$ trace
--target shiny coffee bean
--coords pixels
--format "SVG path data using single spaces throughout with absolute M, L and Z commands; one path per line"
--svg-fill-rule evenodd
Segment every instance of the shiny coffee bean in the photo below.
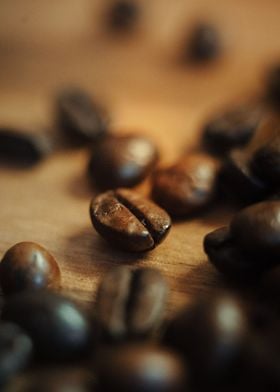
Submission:
M 48 155 L 52 152 L 52 143 L 49 137 L 45 134 L 39 133 L 35 133 L 27 132 L 15 129 L 5 128 L 0 128 L 0 162 L 15 165 L 20 165 L 29 166 L 33 165 L 37 163 Z
M 62 129 L 69 139 L 78 144 L 89 142 L 95 142 L 101 138 L 107 131 L 107 120 L 101 110 L 86 92 L 77 88 L 68 88 L 61 92 L 57 99 L 56 106 L 58 126 Z
M 0 264 L 0 285 L 5 295 L 6 294 L 11 294 L 26 290 L 48 288 L 55 289 L 60 286 L 60 271 L 56 261 L 52 255 L 48 251 L 38 244 L 31 242 L 21 242 L 10 248 L 5 254 Z
M 136 3 L 132 1 L 120 0 L 115 2 L 109 10 L 108 14 L 106 16 L 107 22 L 106 20 L 108 26 L 112 31 L 117 32 L 126 32 L 130 31 L 134 27 L 136 23 L 138 18 L 139 10 Z
M 108 272 L 105 276 L 99 287 L 96 305 L 96 316 L 105 336 L 112 340 L 121 340 L 127 338 L 142 338 L 155 331 L 159 326 L 163 317 L 166 304 L 168 287 L 160 272 L 156 270 L 147 268 L 132 270 L 125 266 L 115 268 Z
M 242 282 L 243 280 L 247 282 L 259 277 L 261 273 L 268 268 L 268 263 L 265 263 L 265 260 L 259 260 L 241 251 L 236 244 L 230 232 L 228 227 L 222 227 L 211 232 L 205 236 L 203 245 L 205 253 L 208 255 L 209 260 L 217 269 L 220 272 L 230 279 L 233 279 Z
M 256 258 L 265 258 L 269 261 L 275 261 L 279 263 L 280 257 L 280 201 L 268 201 L 264 202 L 258 203 L 243 209 L 236 214 L 232 220 L 230 226 L 230 230 L 235 242 L 240 249 L 252 255 Z
M 172 215 L 177 217 L 182 216 L 196 212 L 207 206 L 213 200 L 216 195 L 217 187 L 217 181 L 220 165 L 217 160 L 203 153 L 192 153 L 182 159 L 177 163 L 165 169 L 160 169 L 156 171 L 153 177 L 152 190 L 152 196 L 155 201 Z
M 98 196 L 92 200 L 90 207 L 90 214 L 93 225 L 98 233 L 112 245 L 129 251 L 140 252 L 151 250 L 163 241 L 171 227 L 171 220 L 168 214 L 154 203 L 135 192 L 125 189 L 118 189 L 114 191 L 108 191 Z
M 90 178 L 100 188 L 106 190 L 121 187 L 132 187 L 140 183 L 150 173 L 158 159 L 158 153 L 154 144 L 149 140 L 144 137 L 135 135 L 128 135 L 124 136 L 114 136 L 104 139 L 93 151 L 88 170 Z
M 189 57 L 194 61 L 200 61 L 202 62 L 211 60 L 216 58 L 220 54 L 221 50 L 221 43 L 220 36 L 215 26 L 208 24 L 201 24 L 196 26 L 192 32 L 189 43 Z
M 236 107 L 212 118 L 206 125 L 203 131 L 202 137 L 202 141 L 206 148 L 215 153 L 224 154 L 228 153 L 232 149 L 246 145 L 252 137 L 261 118 L 261 109 L 255 105 L 243 105 L 245 106 Z
M 2 322 L 0 325 L 0 389 L 5 384 L 12 378 L 20 371 L 24 369 L 29 363 L 31 358 L 33 349 L 31 340 L 16 324 Z
M 227 294 L 221 294 L 206 300 L 199 300 L 195 303 L 187 308 L 179 314 L 172 320 L 167 328 L 164 340 L 167 344 L 182 353 L 186 357 L 194 377 L 195 383 L 202 384 L 206 386 L 216 382 L 218 383 L 227 381 L 234 379 L 240 357 L 247 337 L 248 329 L 248 325 L 247 318 L 241 305 L 237 299 Z
M 160 348 L 142 345 L 125 345 L 118 348 L 101 352 L 98 357 L 97 364 L 97 392 L 101 391 L 132 392 L 180 392 L 187 391 L 187 381 L 188 375 L 187 370 L 179 357 L 173 352 Z
M 234 150 L 229 156 L 224 165 L 221 171 L 220 180 L 221 186 L 226 194 L 231 199 L 244 201 L 245 203 L 258 201 L 264 198 L 268 191 L 265 183 L 254 174 L 250 166 L 250 155 L 241 150 Z
M 51 292 L 41 291 L 37 293 L 33 291 L 27 291 L 13 296 L 5 302 L 1 318 L 15 323 L 24 329 L 33 340 L 35 352 L 38 357 L 46 358 L 52 360 L 62 360 L 73 359 L 85 354 L 90 348 L 91 325 L 82 310 L 75 304 L 68 299 Z

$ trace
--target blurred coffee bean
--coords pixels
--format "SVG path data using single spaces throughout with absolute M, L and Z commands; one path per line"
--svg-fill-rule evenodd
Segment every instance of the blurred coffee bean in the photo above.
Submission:
M 14 322 L 24 329 L 32 339 L 34 344 L 35 353 L 40 357 L 52 360 L 64 360 L 77 358 L 86 353 L 90 348 L 91 327 L 89 322 L 83 311 L 75 304 L 68 299 L 53 293 L 41 291 L 37 293 L 33 291 L 28 291 L 18 294 L 8 299 L 4 305 L 2 315 L 2 319 Z
M 217 187 L 217 181 L 219 173 L 220 165 L 216 159 L 203 153 L 192 153 L 183 158 L 175 164 L 167 168 L 159 169 L 154 173 L 152 187 L 152 197 L 157 203 L 168 211 L 171 215 L 179 217 L 199 211 L 211 203 L 216 195 Z
M 147 251 L 152 249 L 162 242 L 168 233 L 171 227 L 171 220 L 168 214 L 154 203 L 137 193 L 126 189 L 118 189 L 114 191 L 108 191 L 98 196 L 92 200 L 90 207 L 90 214 L 93 225 L 98 233 L 112 245 L 129 251 L 138 252 Z
M 107 133 L 107 120 L 103 112 L 87 93 L 80 89 L 76 88 L 68 88 L 61 92 L 57 98 L 56 105 L 56 114 L 58 125 L 67 137 L 69 141 L 78 145 L 91 142 L 95 142 Z
M 236 201 L 253 202 L 258 201 L 265 197 L 268 191 L 266 186 L 252 171 L 250 164 L 250 157 L 245 151 L 239 150 L 233 150 L 227 159 L 221 171 L 220 179 L 221 187 L 229 198 Z
M 108 9 L 106 16 L 106 25 L 114 32 L 120 32 L 124 33 L 132 30 L 136 23 L 139 15 L 139 10 L 137 5 L 134 1 L 118 0 Z
M 258 203 L 243 209 L 235 215 L 230 224 L 230 230 L 235 242 L 240 249 L 257 258 L 265 258 L 269 263 L 274 261 L 279 263 L 280 259 L 280 202 L 276 201 L 267 201 L 265 202 Z
M 232 149 L 246 145 L 252 137 L 261 118 L 261 110 L 259 106 L 252 104 L 248 105 L 239 106 L 224 112 L 214 117 L 205 125 L 202 136 L 202 142 L 209 151 L 219 154 L 226 154 Z
M 35 133 L 27 132 L 24 130 L 20 130 L 9 128 L 0 128 L 0 162 L 18 166 L 31 166 L 37 163 L 52 152 L 52 140 L 44 133 Z
M 269 100 L 272 104 L 276 104 L 278 107 L 280 100 L 280 65 L 276 65 L 270 69 L 267 75 L 267 96 Z
M 167 297 L 168 288 L 166 283 L 160 272 L 156 270 L 147 268 L 132 270 L 125 266 L 117 267 L 106 273 L 99 287 L 96 305 L 96 316 L 105 336 L 112 340 L 121 340 L 127 338 L 142 338 L 155 331 L 159 326 L 163 318 Z
M 158 152 L 156 146 L 148 139 L 144 137 L 135 135 L 128 135 L 124 136 L 112 136 L 105 139 L 99 143 L 94 150 L 91 157 L 88 170 L 91 180 L 100 188 L 106 190 L 121 187 L 132 187 L 142 182 L 154 167 L 158 159 Z
M 97 390 L 100 391 L 133 392 L 183 392 L 187 391 L 188 372 L 181 360 L 176 354 L 161 348 L 151 346 L 139 345 L 124 345 L 117 348 L 104 351 L 99 353 L 97 361 Z
M 193 30 L 190 37 L 189 42 L 188 54 L 191 60 L 201 62 L 203 62 L 215 59 L 221 52 L 221 41 L 220 36 L 215 26 L 208 24 L 198 24 Z
M 223 274 L 228 278 L 240 282 L 245 281 L 246 283 L 251 280 L 254 280 L 260 276 L 268 267 L 270 263 L 265 263 L 265 260 L 259 260 L 241 251 L 236 244 L 230 232 L 228 227 L 222 227 L 211 232 L 205 236 L 203 245 L 205 253 L 207 254 L 211 263 Z
M 178 314 L 168 325 L 164 339 L 165 343 L 180 352 L 186 357 L 193 375 L 195 384 L 203 385 L 210 388 L 216 383 L 228 383 L 229 386 L 234 379 L 238 370 L 238 365 L 248 333 L 248 322 L 243 307 L 236 298 L 227 294 L 221 294 L 206 300 L 199 300 Z
M 1 386 L 5 384 L 28 365 L 32 355 L 32 343 L 29 337 L 15 324 L 2 322 L 0 325 L 0 389 L 2 390 Z
M 55 289 L 60 286 L 60 271 L 57 263 L 53 256 L 48 251 L 38 244 L 31 242 L 21 242 L 10 248 L 4 255 L 0 265 L 0 285 L 5 295 L 6 294 L 10 294 L 25 290 L 48 288 Z

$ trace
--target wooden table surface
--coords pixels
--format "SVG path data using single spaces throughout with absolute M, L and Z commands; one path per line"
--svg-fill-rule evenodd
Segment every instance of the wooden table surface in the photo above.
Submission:
M 128 37 L 113 37 L 103 30 L 101 14 L 104 1 L 57 2 L 2 0 L 0 4 L 0 123 L 15 126 L 53 127 L 53 105 L 55 92 L 64 85 L 73 84 L 83 86 L 106 107 L 111 116 L 113 130 L 120 133 L 140 132 L 151 137 L 158 145 L 161 152 L 162 163 L 170 163 L 186 149 L 198 140 L 202 124 L 212 112 L 261 90 L 266 69 L 280 58 L 280 2 L 276 0 L 260 0 L 194 1 L 173 0 L 138 1 L 143 8 L 142 18 L 136 31 Z M 0 167 L 0 256 L 12 245 L 21 241 L 35 241 L 46 247 L 56 258 L 62 270 L 63 288 L 66 293 L 85 302 L 92 302 L 100 278 L 114 265 L 148 266 L 159 268 L 170 282 L 170 310 L 174 310 L 199 293 L 207 293 L 214 288 L 224 286 L 224 281 L 207 261 L 202 249 L 202 240 L 206 233 L 228 222 L 233 212 L 221 205 L 198 217 L 175 223 L 167 239 L 156 249 L 144 255 L 136 255 L 115 250 L 103 242 L 91 226 L 88 210 L 90 200 L 94 192 L 89 186 L 85 173 L 88 157 L 87 150 L 68 150 L 58 152 L 41 164 L 29 170 Z M 196 67 L 189 64 L 179 64 L 180 45 L 196 20 L 209 20 L 216 24 L 223 40 L 224 54 L 219 60 L 208 65 Z M 138 190 L 148 194 L 149 180 Z

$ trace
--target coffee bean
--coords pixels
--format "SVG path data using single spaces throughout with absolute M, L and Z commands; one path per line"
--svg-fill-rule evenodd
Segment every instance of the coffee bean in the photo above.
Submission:
M 61 92 L 57 98 L 56 107 L 58 125 L 61 129 L 67 135 L 68 139 L 79 145 L 80 144 L 90 142 L 95 142 L 107 133 L 107 120 L 101 110 L 88 94 L 82 90 L 77 88 L 68 88 Z
M 10 294 L 25 290 L 33 289 L 52 288 L 57 289 L 60 284 L 60 271 L 56 261 L 49 252 L 38 244 L 30 242 L 21 242 L 10 248 L 5 254 L 0 264 L 0 284 L 4 294 Z
M 220 165 L 217 160 L 203 153 L 193 153 L 185 157 L 175 164 L 165 169 L 160 169 L 156 171 L 153 177 L 152 192 L 152 196 L 155 201 L 169 212 L 172 216 L 183 216 L 200 210 L 211 202 L 215 198 L 217 187 L 217 181 Z
M 245 203 L 258 201 L 264 198 L 268 191 L 266 186 L 252 171 L 250 164 L 250 156 L 247 152 L 240 150 L 234 150 L 227 159 L 221 171 L 220 180 L 221 185 L 224 191 L 229 198 L 235 200 L 240 200 L 246 202 Z
M 258 105 L 250 104 L 240 106 L 224 112 L 213 118 L 205 125 L 202 136 L 202 142 L 205 146 L 208 149 L 212 152 L 220 154 L 226 154 L 232 149 L 246 145 L 252 137 L 261 118 L 261 109 Z
M 238 212 L 232 220 L 230 226 L 231 233 L 238 247 L 249 254 L 253 255 L 256 258 L 265 258 L 269 262 L 279 262 L 280 258 L 280 202 L 276 201 L 268 201 L 255 204 L 244 209 Z
M 220 36 L 215 26 L 208 24 L 198 24 L 192 31 L 189 43 L 189 56 L 191 60 L 196 61 L 203 62 L 215 59 L 219 55 L 221 51 L 221 43 Z
M 161 392 L 182 392 L 188 390 L 187 385 L 188 373 L 186 368 L 179 357 L 173 352 L 160 348 L 142 345 L 124 345 L 117 348 L 105 351 L 98 356 L 97 367 L 97 379 L 98 391 L 132 392 L 150 392 L 154 391 Z
M 228 294 L 221 294 L 207 299 L 200 299 L 177 315 L 170 323 L 166 331 L 164 339 L 165 343 L 182 353 L 187 359 L 196 383 L 206 386 L 211 386 L 212 382 L 220 383 L 234 379 L 238 363 L 248 332 L 248 322 L 243 307 L 236 298 Z
M 114 191 L 108 191 L 98 196 L 92 200 L 90 207 L 90 214 L 93 225 L 99 234 L 111 244 L 125 250 L 136 252 L 148 251 L 152 249 L 162 242 L 168 233 L 171 226 L 171 220 L 168 214 L 154 203 L 135 192 L 125 189 L 118 189 Z
M 120 1 L 115 2 L 109 10 L 106 16 L 106 23 L 110 29 L 114 32 L 127 32 L 132 30 L 136 23 L 138 18 L 139 10 L 135 2 L 131 1 Z
M 98 291 L 96 307 L 96 315 L 101 326 L 104 334 L 112 340 L 121 340 L 127 338 L 142 338 L 155 331 L 161 323 L 166 304 L 167 294 L 167 285 L 160 272 L 156 270 L 147 268 L 132 270 L 125 266 L 115 268 L 108 272 L 101 283 Z
M 28 365 L 31 358 L 33 349 L 31 340 L 17 325 L 10 323 L 1 323 L 0 326 L 0 388 L 10 380 L 17 373 L 22 370 Z
M 279 105 L 280 99 L 280 66 L 276 65 L 270 69 L 267 75 L 267 96 L 269 101 L 277 106 Z
M 52 143 L 50 139 L 46 134 L 30 132 L 28 131 L 9 128 L 0 128 L 0 162 L 15 165 L 31 166 L 37 163 L 45 157 L 51 153 L 52 149 Z
M 68 299 L 53 293 L 42 291 L 38 294 L 33 291 L 26 291 L 15 295 L 5 302 L 2 314 L 2 319 L 14 322 L 24 329 L 33 340 L 35 352 L 40 357 L 52 360 L 73 359 L 85 354 L 90 348 L 91 327 L 89 322 L 82 310 Z
M 109 137 L 104 140 L 94 149 L 89 165 L 89 175 L 93 182 L 100 188 L 106 190 L 121 187 L 132 187 L 138 184 L 145 179 L 157 162 L 158 154 L 156 147 L 151 141 L 141 136 L 133 135 L 128 135 L 124 136 L 115 136 Z

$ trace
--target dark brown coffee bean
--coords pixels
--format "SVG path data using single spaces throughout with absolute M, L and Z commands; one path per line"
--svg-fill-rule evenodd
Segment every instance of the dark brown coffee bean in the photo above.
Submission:
M 172 216 L 183 216 L 200 210 L 211 202 L 215 198 L 217 187 L 216 188 L 220 165 L 217 160 L 203 153 L 192 153 L 179 161 L 179 162 L 165 169 L 160 169 L 156 171 L 153 177 L 152 192 L 152 196 L 155 201 L 169 212 Z
M 6 252 L 0 264 L 0 284 L 4 294 L 10 294 L 25 290 L 33 289 L 52 288 L 57 289 L 60 285 L 60 270 L 53 256 L 45 249 L 38 244 L 31 242 L 22 242 L 15 245 Z
M 224 382 L 225 380 L 234 379 L 237 366 L 248 332 L 248 321 L 242 306 L 236 298 L 226 294 L 221 294 L 207 300 L 200 300 L 193 304 L 183 311 L 174 319 L 169 323 L 164 340 L 167 344 L 181 352 L 187 359 L 193 373 L 196 382 L 201 383 L 207 386 L 210 381 Z
M 149 140 L 141 136 L 133 135 L 127 135 L 125 136 L 114 136 L 106 138 L 94 149 L 89 165 L 89 175 L 93 182 L 100 188 L 106 190 L 121 187 L 132 187 L 144 180 L 156 163 L 158 158 L 158 153 L 154 144 Z
M 152 249 L 160 243 L 161 243 L 168 233 L 171 226 L 171 220 L 168 214 L 154 203 L 135 192 L 125 189 L 118 189 L 114 191 L 109 191 L 98 196 L 92 200 L 90 207 L 90 214 L 93 225 L 99 234 L 111 244 L 125 250 L 137 252 L 147 251 Z
M 269 70 L 267 77 L 267 96 L 269 101 L 273 104 L 277 106 L 279 105 L 280 99 L 280 66 L 278 65 L 275 66 Z
M 52 360 L 73 359 L 79 357 L 87 352 L 90 348 L 91 325 L 82 310 L 68 299 L 53 293 L 41 291 L 39 294 L 31 290 L 15 295 L 5 302 L 2 314 L 2 319 L 14 322 L 26 331 L 33 341 L 35 352 L 38 356 Z
M 155 331 L 159 326 L 162 320 L 165 308 L 167 296 L 167 285 L 160 272 L 156 270 L 147 268 L 132 270 L 127 267 L 117 267 L 108 272 L 101 283 L 98 292 L 96 306 L 96 316 L 106 337 L 115 340 L 120 340 L 126 338 L 142 338 Z
M 15 165 L 19 165 L 30 166 L 37 163 L 41 160 L 46 156 L 49 155 L 52 150 L 52 143 L 50 139 L 46 134 L 38 133 L 27 132 L 23 130 L 19 130 L 10 128 L 0 128 L 0 162 Z
M 121 0 L 115 2 L 109 10 L 106 16 L 106 23 L 110 29 L 114 32 L 127 32 L 132 30 L 136 23 L 139 15 L 139 10 L 136 3 L 132 1 Z
M 221 50 L 221 43 L 220 36 L 215 26 L 208 24 L 202 24 L 195 26 L 192 32 L 189 43 L 189 49 L 188 53 L 191 60 L 196 61 L 202 62 L 212 60 L 216 58 L 220 54 Z
M 250 155 L 241 150 L 234 150 L 229 156 L 224 165 L 221 171 L 220 180 L 221 185 L 224 191 L 229 198 L 235 200 L 239 200 L 247 202 L 253 202 L 258 201 L 265 197 L 268 191 L 266 186 L 252 171 L 250 164 Z
M 28 365 L 32 355 L 33 348 L 32 343 L 30 339 L 17 325 L 10 323 L 1 323 L 0 326 L 0 389 L 2 390 L 3 385 L 7 383 L 17 373 L 23 369 Z
M 268 201 L 252 205 L 238 212 L 232 220 L 230 226 L 230 230 L 235 242 L 239 248 L 243 250 L 249 254 L 253 255 L 257 258 L 265 258 L 270 262 L 275 261 L 279 263 L 280 257 L 280 202 L 276 201 Z
M 78 144 L 89 142 L 95 142 L 107 133 L 107 120 L 101 110 L 88 94 L 82 90 L 77 88 L 68 88 L 61 92 L 57 99 L 56 106 L 58 126 L 62 129 L 69 139 Z
M 256 105 L 250 104 L 252 105 L 245 105 L 234 108 L 218 115 L 210 120 L 206 125 L 203 131 L 202 137 L 202 141 L 206 148 L 215 153 L 224 154 L 228 153 L 231 149 L 246 145 L 252 137 L 261 118 L 261 109 Z
M 182 392 L 188 390 L 187 385 L 188 373 L 186 368 L 179 357 L 170 351 L 160 348 L 141 345 L 125 345 L 118 348 L 101 352 L 98 357 L 97 366 L 97 379 L 98 391 L 132 392 Z

